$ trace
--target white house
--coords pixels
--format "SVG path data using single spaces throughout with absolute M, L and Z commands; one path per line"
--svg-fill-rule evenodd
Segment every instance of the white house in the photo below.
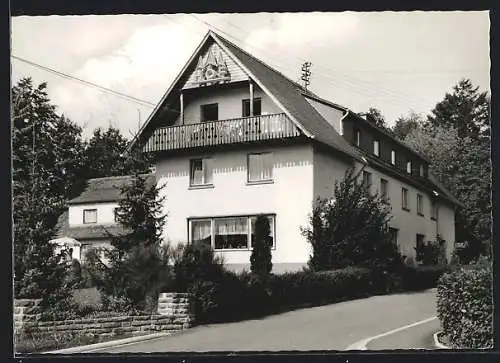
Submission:
M 459 203 L 428 171 L 428 161 L 381 129 L 344 107 L 319 97 L 214 32 L 209 32 L 176 78 L 129 147 L 140 148 L 156 157 L 155 175 L 157 183 L 166 185 L 162 192 L 166 195 L 165 210 L 169 215 L 163 236 L 171 243 L 208 243 L 224 258 L 227 267 L 234 269 L 248 268 L 252 245 L 253 222 L 257 214 L 267 214 L 271 223 L 273 268 L 275 272 L 299 269 L 307 263 L 312 250 L 299 229 L 307 224 L 315 198 L 332 196 L 335 180 L 341 180 L 349 167 L 364 168 L 363 177 L 372 184 L 373 191 L 384 192 L 392 208 L 391 226 L 394 238 L 404 255 L 414 257 L 416 244 L 435 239 L 438 233 L 447 241 L 447 257 L 451 255 L 455 238 L 454 208 Z M 88 203 L 70 207 L 69 220 L 82 223 Z M 102 208 L 110 211 L 114 208 L 103 201 Z
M 306 224 L 315 198 L 331 196 L 335 180 L 341 180 L 348 167 L 364 168 L 364 179 L 371 181 L 373 191 L 383 191 L 392 207 L 391 229 L 403 255 L 414 257 L 417 243 L 434 239 L 438 233 L 447 241 L 447 258 L 451 255 L 455 237 L 454 209 L 459 203 L 428 171 L 428 161 L 381 129 L 346 108 L 321 98 L 210 30 L 143 126 L 138 136 L 131 144 L 131 148 L 139 147 L 156 157 L 156 181 L 166 184 L 166 210 L 169 216 L 164 235 L 171 242 L 208 243 L 225 258 L 226 265 L 236 269 L 248 267 L 252 244 L 252 225 L 255 215 L 263 213 L 269 216 L 274 244 L 272 254 L 275 271 L 295 270 L 305 265 L 312 251 L 299 229 Z
M 115 211 L 122 196 L 119 189 L 132 181 L 130 176 L 116 176 L 103 178 L 89 179 L 85 189 L 79 196 L 69 201 L 69 205 L 68 210 L 59 217 L 56 237 L 53 241 L 59 250 L 64 246 L 66 249 L 71 248 L 72 252 L 72 258 L 84 262 L 86 254 L 88 250 L 93 248 L 99 251 L 110 246 L 110 240 L 109 233 L 116 235 L 124 232 L 124 228 L 116 222 Z M 147 179 L 148 186 L 154 182 L 154 176 L 150 175 Z

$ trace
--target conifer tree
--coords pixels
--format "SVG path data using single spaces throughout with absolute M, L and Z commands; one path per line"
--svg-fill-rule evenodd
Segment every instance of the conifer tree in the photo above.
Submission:
M 253 246 L 250 260 L 251 262 L 251 271 L 263 278 L 267 277 L 270 273 L 272 269 L 272 255 L 271 253 L 272 243 L 270 235 L 270 226 L 269 219 L 264 215 L 260 215 L 256 217 L 255 223 L 254 238 L 252 242 Z

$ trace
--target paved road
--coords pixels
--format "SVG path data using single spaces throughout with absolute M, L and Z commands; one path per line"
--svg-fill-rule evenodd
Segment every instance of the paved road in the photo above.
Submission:
M 111 348 L 103 349 L 95 352 L 113 353 L 118 352 L 194 352 L 223 351 L 271 351 L 344 350 L 350 345 L 358 341 L 396 329 L 409 324 L 435 316 L 435 290 L 430 290 L 425 292 L 372 297 L 358 300 L 288 312 L 259 319 L 233 323 L 218 324 L 195 327 L 177 335 Z M 367 349 L 404 349 L 430 347 L 430 335 L 439 328 L 435 324 L 429 323 L 369 342 Z

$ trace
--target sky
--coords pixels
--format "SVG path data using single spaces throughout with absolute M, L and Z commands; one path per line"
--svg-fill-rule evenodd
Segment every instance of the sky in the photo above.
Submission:
M 42 66 L 133 97 L 146 102 L 134 101 L 108 93 L 11 58 L 12 83 L 24 77 L 31 77 L 36 84 L 47 81 L 49 97 L 59 112 L 83 127 L 83 136 L 88 138 L 96 127 L 117 127 L 129 139 L 146 120 L 209 29 L 213 30 L 294 80 L 299 82 L 302 62 L 311 61 L 311 83 L 308 88 L 323 98 L 349 108 L 355 112 L 366 112 L 371 106 L 379 109 L 391 126 L 397 118 L 412 111 L 426 115 L 461 78 L 468 78 L 482 91 L 490 90 L 489 25 L 488 11 L 425 12 L 409 12 L 267 13 L 245 14 L 189 14 L 78 16 L 23 16 L 11 18 L 11 54 Z

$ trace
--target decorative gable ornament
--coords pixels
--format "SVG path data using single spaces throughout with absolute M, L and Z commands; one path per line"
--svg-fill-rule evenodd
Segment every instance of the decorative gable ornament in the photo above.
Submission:
M 205 54 L 200 56 L 198 62 L 194 76 L 194 83 L 203 86 L 214 84 L 230 82 L 231 78 L 224 56 L 222 49 L 215 43 L 210 46 Z

